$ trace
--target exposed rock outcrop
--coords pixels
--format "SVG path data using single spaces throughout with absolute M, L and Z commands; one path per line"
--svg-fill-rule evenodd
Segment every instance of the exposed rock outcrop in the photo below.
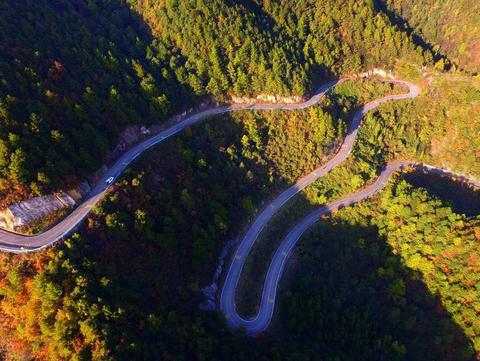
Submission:
M 128 127 L 122 132 L 118 138 L 117 144 L 115 148 L 109 153 L 107 157 L 107 161 L 112 161 L 121 154 L 132 145 L 136 143 L 143 138 L 151 134 L 150 129 L 145 126 L 140 126 L 132 126 Z
M 77 202 L 78 202 L 83 198 L 89 193 L 91 189 L 90 185 L 87 181 L 80 182 L 77 187 L 76 187 L 67 191 L 66 193 L 70 196 Z
M 235 104 L 249 104 L 262 102 L 263 103 L 267 103 L 276 104 L 280 103 L 285 104 L 291 104 L 303 102 L 305 99 L 300 96 L 284 96 L 264 94 L 259 94 L 256 98 L 242 97 L 237 97 L 233 96 L 230 101 Z
M 392 71 L 376 68 L 369 70 L 366 72 L 358 74 L 358 77 L 363 78 L 368 78 L 372 76 L 378 76 L 384 78 L 395 79 L 395 75 Z
M 34 198 L 11 205 L 7 209 L 0 211 L 0 228 L 13 231 L 21 227 L 25 227 L 38 220 L 56 211 L 72 207 L 81 201 L 107 172 L 108 166 L 104 164 L 97 171 L 75 187 L 63 193 L 43 196 Z M 152 135 L 157 133 L 173 123 L 181 121 L 194 112 L 203 110 L 214 104 L 219 105 L 208 99 L 199 104 L 195 109 L 191 108 L 182 112 L 182 113 L 172 117 L 162 124 L 156 124 L 149 127 L 142 125 L 128 127 L 119 136 L 116 147 L 109 153 L 105 159 L 107 163 L 113 161 L 120 155 L 133 145 Z
M 58 194 L 36 197 L 10 206 L 5 210 L 0 213 L 0 227 L 10 230 L 16 230 L 17 228 L 26 226 L 37 220 L 41 219 L 47 215 L 59 210 L 69 208 L 75 206 L 76 202 L 71 196 L 66 193 L 60 193 Z
M 217 287 L 216 283 L 213 283 L 203 288 L 202 289 L 202 293 L 204 297 L 204 298 L 203 302 L 199 305 L 199 309 L 207 311 L 214 311 L 216 308 L 216 295 L 218 291 L 218 287 Z
M 199 104 L 196 108 L 190 108 L 177 115 L 170 117 L 168 120 L 161 124 L 154 124 L 150 126 L 141 125 L 131 126 L 127 128 L 119 135 L 116 146 L 106 157 L 106 161 L 109 162 L 113 161 L 117 158 L 133 145 L 150 136 L 159 132 L 164 129 L 167 125 L 181 121 L 194 112 L 200 111 L 205 109 L 212 105 L 214 101 L 207 99 Z
M 60 194 L 38 197 L 12 205 L 5 210 L 0 212 L 0 227 L 11 230 L 28 225 L 34 221 L 38 220 L 51 213 L 61 209 L 68 208 L 73 206 L 87 195 L 92 187 L 104 176 L 108 169 L 105 163 L 100 169 L 76 187 Z M 210 99 L 206 99 L 195 108 L 191 108 L 169 119 L 161 125 L 153 125 L 149 127 L 142 125 L 132 126 L 125 129 L 119 136 L 116 147 L 107 155 L 106 162 L 111 162 L 133 145 L 150 136 L 157 133 L 166 127 L 174 123 L 181 121 L 191 114 L 205 109 L 214 104 L 219 105 Z M 278 103 L 289 104 L 299 103 L 305 101 L 305 98 L 300 96 L 284 96 L 264 94 L 260 94 L 254 98 L 244 97 L 232 97 L 231 102 L 237 104 L 265 103 L 278 104 Z M 394 78 L 393 73 L 380 69 L 373 69 L 361 74 L 358 77 L 367 77 L 375 75 L 387 78 Z

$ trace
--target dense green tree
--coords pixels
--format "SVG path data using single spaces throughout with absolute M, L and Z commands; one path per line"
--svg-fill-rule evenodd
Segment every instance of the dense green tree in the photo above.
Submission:
M 393 67 L 398 58 L 419 64 L 429 63 L 429 52 L 418 47 L 368 1 L 324 1 L 278 2 L 179 1 L 163 2 L 117 0 L 109 2 L 98 1 L 80 2 L 24 0 L 0 4 L 0 39 L 2 46 L 0 62 L 0 138 L 2 142 L 0 166 L 0 197 L 20 190 L 17 185 L 27 185 L 38 192 L 56 189 L 92 173 L 98 168 L 108 151 L 114 147 L 118 134 L 130 125 L 160 123 L 171 114 L 193 106 L 200 96 L 213 96 L 220 100 L 228 100 L 232 94 L 253 96 L 262 93 L 285 95 L 305 95 L 326 78 L 374 66 Z
M 478 28 L 480 4 L 474 0 L 392 0 L 377 1 L 379 8 L 385 8 L 390 14 L 391 19 L 398 22 L 403 22 L 413 29 L 424 41 L 429 43 L 435 51 L 446 54 L 453 63 L 472 73 L 478 73 L 480 69 L 479 50 L 477 45 L 480 40 L 480 32 Z M 450 66 L 449 62 L 439 59 L 435 66 L 440 70 Z

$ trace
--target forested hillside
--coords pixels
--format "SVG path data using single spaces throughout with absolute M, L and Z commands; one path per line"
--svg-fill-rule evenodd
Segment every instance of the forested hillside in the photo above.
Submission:
M 203 88 L 215 94 L 226 92 L 248 93 L 252 94 L 264 91 L 282 94 L 302 94 L 326 76 L 359 71 L 372 66 L 393 67 L 399 59 L 420 64 L 431 63 L 433 56 L 430 50 L 415 46 L 410 37 L 403 33 L 383 14 L 375 9 L 371 1 L 335 0 L 314 1 L 310 0 L 273 2 L 266 0 L 240 2 L 187 0 L 181 1 L 152 2 L 147 0 L 131 1 L 153 29 L 154 35 L 180 49 L 187 59 L 185 66 L 188 72 L 183 78 L 193 78 L 198 90 Z M 205 57 L 208 53 L 209 57 L 205 65 Z
M 462 174 L 475 178 L 480 180 L 480 80 L 468 77 L 442 75 L 428 77 L 428 84 L 423 93 L 415 102 L 407 104 L 388 104 L 368 120 L 369 126 L 363 129 L 368 132 L 366 142 L 361 146 L 372 146 L 380 154 L 385 154 L 378 144 L 384 142 L 390 153 L 408 159 L 412 157 L 412 151 L 416 151 L 425 162 L 447 168 Z M 393 135 L 387 136 L 383 135 L 385 131 L 392 131 Z
M 347 81 L 325 96 L 319 104 L 300 111 L 248 111 L 223 114 L 187 129 L 142 155 L 125 173 L 70 238 L 38 253 L 18 255 L 0 253 L 0 359 L 8 361 L 93 360 L 265 361 L 342 360 L 473 360 L 480 354 L 480 264 L 479 257 L 480 225 L 478 200 L 480 193 L 450 180 L 408 174 L 393 180 L 378 196 L 325 218 L 304 237 L 282 283 L 272 327 L 258 338 L 248 338 L 241 332 L 228 331 L 221 313 L 200 311 L 201 287 L 209 284 L 225 244 L 239 235 L 267 200 L 324 162 L 341 143 L 354 110 L 371 99 L 404 91 L 385 82 Z M 440 69 L 449 62 L 440 55 L 444 52 L 462 65 L 475 64 L 475 37 L 457 39 L 454 29 L 444 45 L 435 27 L 459 25 L 461 12 L 444 19 L 444 5 L 438 1 L 388 1 L 388 11 L 374 0 L 87 0 L 0 0 L 0 203 L 70 186 L 99 168 L 120 132 L 129 125 L 159 123 L 209 97 L 225 102 L 233 95 L 252 96 L 257 94 L 304 95 L 328 79 L 378 66 L 397 71 L 423 88 L 420 98 L 387 103 L 365 117 L 350 157 L 286 205 L 259 239 L 266 245 L 246 268 L 244 290 L 252 302 L 239 305 L 250 311 L 254 310 L 258 285 L 275 246 L 298 219 L 323 203 L 360 189 L 373 180 L 388 161 L 395 158 L 429 162 L 480 178 L 480 83 L 471 77 L 434 73 L 423 65 Z M 400 16 L 421 32 L 408 34 Z M 469 1 L 445 2 L 464 10 Z M 459 207 L 460 198 L 470 199 Z M 426 42 L 418 41 L 425 32 Z
M 431 64 L 434 54 L 427 48 L 422 48 L 414 43 L 412 38 L 402 31 L 383 13 L 376 8 L 372 0 L 325 0 L 321 1 L 311 0 L 283 0 L 278 2 L 267 0 L 257 0 L 262 6 L 263 10 L 272 16 L 278 28 L 302 42 L 302 49 L 307 62 L 337 75 L 346 72 L 353 72 L 370 67 L 392 67 L 397 61 L 401 60 L 418 64 Z
M 242 359 L 245 355 L 244 339 L 230 337 L 219 318 L 196 309 L 201 300 L 199 288 L 209 282 L 216 266 L 216 260 L 226 242 L 237 234 L 261 203 L 302 175 L 312 170 L 332 149 L 332 143 L 344 136 L 348 114 L 365 99 L 392 92 L 389 84 L 361 83 L 346 83 L 319 106 L 299 112 L 252 112 L 227 114 L 192 128 L 156 148 L 134 167 L 88 219 L 79 234 L 55 248 L 30 256 L 16 256 L 1 254 L 0 281 L 0 337 L 4 342 L 3 347 L 10 356 L 31 355 L 38 359 L 154 359 L 160 349 L 165 359 L 179 360 Z M 236 349 L 241 355 L 233 356 Z
M 255 314 L 269 261 L 282 239 L 297 222 L 318 206 L 356 192 L 377 178 L 378 172 L 392 159 L 414 160 L 448 168 L 478 180 L 480 176 L 479 160 L 480 156 L 480 117 L 477 109 L 480 101 L 479 82 L 466 78 L 444 76 L 429 78 L 429 84 L 424 87 L 422 95 L 414 101 L 404 101 L 388 103 L 366 116 L 360 129 L 352 155 L 347 161 L 315 182 L 280 210 L 256 243 L 243 270 L 245 276 L 240 280 L 237 301 L 240 311 L 248 315 Z M 445 199 L 457 199 L 456 203 L 465 203 L 465 209 L 469 208 L 465 199 L 471 199 L 474 204 L 471 190 L 467 189 L 464 196 L 448 194 L 452 186 L 449 182 L 440 183 L 434 179 L 430 185 L 437 185 L 435 194 Z M 478 208 L 472 214 L 478 214 Z M 469 113 L 468 121 L 464 121 Z
M 315 252 L 305 251 L 316 258 L 297 271 L 300 280 L 285 297 L 280 297 L 279 317 L 274 324 L 282 333 L 269 333 L 262 339 L 247 339 L 226 329 L 220 316 L 197 309 L 201 299 L 200 288 L 210 282 L 222 246 L 239 232 L 262 202 L 317 165 L 344 133 L 351 110 L 366 100 L 394 91 L 387 84 L 373 83 L 345 83 L 315 108 L 297 112 L 249 112 L 227 114 L 187 130 L 149 153 L 134 167 L 95 210 L 78 233 L 62 244 L 34 255 L 0 255 L 0 345 L 9 359 L 62 360 L 109 360 L 158 359 L 159 349 L 164 360 L 305 360 L 320 355 L 325 359 L 355 359 L 357 351 L 367 356 L 382 355 L 388 359 L 426 359 L 447 353 L 452 360 L 470 359 L 478 344 L 470 326 L 476 324 L 475 307 L 458 308 L 464 297 L 475 297 L 473 287 L 456 285 L 458 277 L 475 262 L 467 257 L 477 238 L 478 219 L 464 217 L 423 191 L 415 191 L 404 184 L 390 188 L 381 198 L 353 211 L 340 213 L 344 221 L 335 221 L 321 236 Z M 336 197 L 341 190 L 358 188 L 384 159 L 375 157 L 376 146 L 366 141 L 375 125 L 370 117 L 355 153 L 355 162 L 331 176 L 312 192 L 330 189 L 325 197 Z M 399 262 L 399 251 L 413 270 L 455 269 L 451 279 L 440 282 L 441 277 L 425 279 Z M 447 313 L 425 286 L 447 297 Z M 382 135 L 391 150 L 395 148 L 389 135 L 391 129 L 385 125 Z M 421 215 L 426 232 L 416 233 L 408 224 L 418 224 Z M 450 257 L 449 239 L 456 239 L 455 252 L 466 257 Z M 363 283 L 358 283 L 358 273 L 348 273 L 348 269 L 361 270 Z M 409 247 L 402 247 L 403 234 L 409 234 Z M 424 205 L 416 214 L 409 205 L 420 203 Z M 442 225 L 439 229 L 428 227 L 429 220 Z M 401 233 L 395 231 L 398 221 L 405 225 Z M 334 292 L 336 302 L 324 292 Z M 324 251 L 330 256 L 323 258 L 322 247 L 328 244 Z M 324 287 L 308 288 L 310 282 Z M 403 117 L 402 124 L 413 119 Z M 357 299 L 369 301 L 356 304 Z
M 168 115 L 191 107 L 202 96 L 212 96 L 222 100 L 228 99 L 230 94 L 252 95 L 264 92 L 285 95 L 303 95 L 330 76 L 357 71 L 372 66 L 393 67 L 398 59 L 419 64 L 432 63 L 432 52 L 414 45 L 411 39 L 395 27 L 384 14 L 378 13 L 369 1 L 313 1 L 272 3 L 268 2 L 190 1 L 149 2 L 145 1 L 41 1 L 22 0 L 0 4 L 0 198 L 12 200 L 73 184 L 100 167 L 104 155 L 112 148 L 120 131 L 129 125 L 164 121 Z
M 413 30 L 436 50 L 445 54 L 459 67 L 475 73 L 480 72 L 480 3 L 475 0 L 379 0 L 380 7 L 384 5 L 397 17 L 404 19 Z
M 29 354 L 37 358 L 54 359 L 81 359 L 111 357 L 129 359 L 153 358 L 159 348 L 168 359 L 194 359 L 195 354 L 212 354 L 213 350 L 198 350 L 206 336 L 211 341 L 213 330 L 203 323 L 212 316 L 193 311 L 198 301 L 199 281 L 210 278 L 218 255 L 225 241 L 233 236 L 261 199 L 266 198 L 271 191 L 286 184 L 280 175 L 286 175 L 300 159 L 299 149 L 311 148 L 312 159 L 306 163 L 309 171 L 319 160 L 317 153 L 327 144 L 339 137 L 344 129 L 331 114 L 316 108 L 308 120 L 288 113 L 267 113 L 262 118 L 256 113 L 239 114 L 236 120 L 227 115 L 191 129 L 157 148 L 130 172 L 117 188 L 97 209 L 82 232 L 58 248 L 32 256 L 11 257 L 2 254 L 1 333 L 5 348 L 10 356 Z M 291 146 L 295 141 L 301 144 L 288 160 L 289 167 L 274 167 L 275 162 L 286 162 L 280 151 L 284 141 L 282 129 L 287 124 L 291 124 Z M 307 143 L 304 134 L 315 127 L 327 129 L 325 134 L 320 133 Z M 193 342 L 191 347 L 184 347 L 187 335 Z
M 479 281 L 478 248 L 480 237 L 480 216 L 469 218 L 455 212 L 454 208 L 434 198 L 424 189 L 415 189 L 405 181 L 399 181 L 376 198 L 340 211 L 331 219 L 319 222 L 302 240 L 294 263 L 297 267 L 290 289 L 286 291 L 283 307 L 285 325 L 291 332 L 286 337 L 286 348 L 296 350 L 295 356 L 300 360 L 319 359 L 333 359 L 337 356 L 347 360 L 474 360 L 480 346 L 478 311 L 478 291 L 475 286 Z
M 190 0 L 158 2 L 136 0 L 131 2 L 136 10 L 144 17 L 156 37 L 178 49 L 186 60 L 180 63 L 181 67 L 177 73 L 182 81 L 192 84 L 194 91 L 201 94 L 213 94 L 218 97 L 228 93 L 252 95 L 259 92 L 274 93 L 284 95 L 294 94 L 301 95 L 310 89 L 313 75 L 301 52 L 301 42 L 273 29 L 273 22 L 269 17 L 251 8 L 243 2 L 218 0 L 202 1 Z
M 181 104 L 192 101 L 191 91 L 177 81 L 175 74 L 176 66 L 170 63 L 171 51 L 158 41 L 154 42 L 142 20 L 126 6 L 117 1 L 109 2 L 30 1 L 22 0 L 13 2 L 2 1 L 0 5 L 0 196 L 11 193 L 17 185 L 28 185 L 34 192 L 64 182 L 72 182 L 98 169 L 103 156 L 112 146 L 118 133 L 130 124 L 160 121 Z

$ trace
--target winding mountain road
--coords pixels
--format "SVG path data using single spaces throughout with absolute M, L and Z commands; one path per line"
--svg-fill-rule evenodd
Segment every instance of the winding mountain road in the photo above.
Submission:
M 410 91 L 406 94 L 389 96 L 370 102 L 358 110 L 354 115 L 346 137 L 338 153 L 328 162 L 301 179 L 281 194 L 270 203 L 265 208 L 249 227 L 232 258 L 220 295 L 220 308 L 231 328 L 238 328 L 243 327 L 249 335 L 254 335 L 266 329 L 270 323 L 272 318 L 276 299 L 277 288 L 287 259 L 296 243 L 307 229 L 320 219 L 321 215 L 327 215 L 338 209 L 354 204 L 371 196 L 385 187 L 390 176 L 397 170 L 409 166 L 423 169 L 425 171 L 450 176 L 457 176 L 440 168 L 410 162 L 393 162 L 386 167 L 374 183 L 354 194 L 328 204 L 311 213 L 297 224 L 288 234 L 277 249 L 272 259 L 266 275 L 259 310 L 255 317 L 248 319 L 242 317 L 236 312 L 235 295 L 245 261 L 258 237 L 266 225 L 277 211 L 293 196 L 343 162 L 349 155 L 353 147 L 363 116 L 369 111 L 388 101 L 418 97 L 420 91 L 418 87 L 408 82 L 392 80 L 392 82 L 405 85 Z M 480 188 L 480 183 L 469 181 L 472 185 Z
M 173 136 L 186 128 L 212 116 L 233 111 L 252 110 L 297 110 L 307 108 L 314 105 L 320 101 L 324 94 L 337 84 L 345 80 L 335 80 L 321 86 L 308 101 L 297 104 L 236 104 L 216 107 L 191 115 L 182 121 L 144 141 L 123 154 L 108 170 L 96 186 L 87 196 L 85 201 L 80 205 L 63 220 L 56 225 L 42 233 L 30 236 L 15 233 L 0 229 L 0 251 L 16 253 L 27 253 L 41 250 L 63 239 L 72 233 L 102 198 L 114 181 L 107 182 L 111 177 L 115 181 L 129 165 L 145 151 Z
M 243 261 L 251 249 L 246 250 L 242 243 L 248 244 L 252 241 L 244 239 L 236 252 L 222 290 L 220 307 L 225 316 L 230 327 L 235 328 L 243 327 L 249 335 L 257 334 L 265 330 L 270 323 L 272 318 L 276 299 L 277 289 L 285 265 L 288 258 L 299 239 L 311 226 L 319 221 L 322 216 L 328 215 L 337 210 L 354 204 L 372 196 L 384 188 L 387 184 L 389 177 L 398 170 L 408 167 L 418 168 L 424 171 L 446 176 L 457 176 L 452 173 L 441 169 L 419 163 L 405 162 L 393 162 L 385 168 L 375 182 L 358 192 L 322 206 L 308 215 L 293 227 L 276 250 L 266 274 L 259 310 L 256 316 L 250 319 L 243 318 L 236 312 L 235 301 L 235 291 L 243 265 Z M 468 181 L 472 185 L 480 189 L 480 182 Z
M 0 251 L 19 253 L 35 252 L 47 247 L 63 239 L 72 233 L 102 198 L 112 184 L 130 164 L 146 150 L 162 142 L 180 132 L 186 128 L 212 116 L 233 111 L 250 110 L 295 110 L 307 108 L 318 103 L 326 92 L 336 85 L 347 80 L 343 79 L 329 82 L 320 87 L 309 100 L 298 104 L 236 104 L 211 108 L 192 115 L 135 146 L 123 154 L 107 171 L 91 192 L 87 196 L 85 201 L 73 210 L 67 217 L 57 224 L 44 232 L 31 236 L 15 233 L 0 229 Z M 353 121 L 351 128 L 340 151 L 335 158 L 322 169 L 317 170 L 318 174 L 311 174 L 298 182 L 299 189 L 290 189 L 273 205 L 278 208 L 292 196 L 323 174 L 338 164 L 346 158 L 353 144 L 361 119 L 360 113 Z M 367 104 L 363 111 L 367 111 L 388 100 L 408 98 L 417 96 L 420 91 L 417 87 L 407 82 L 392 80 L 387 80 L 394 83 L 403 84 L 410 88 L 410 93 L 406 95 L 395 95 Z
M 332 159 L 306 176 L 302 178 L 272 201 L 260 214 L 250 226 L 235 253 L 226 276 L 220 298 L 220 307 L 226 318 L 229 325 L 233 328 L 244 327 L 248 334 L 255 334 L 264 330 L 270 323 L 274 308 L 277 288 L 287 258 L 298 240 L 305 231 L 323 215 L 329 214 L 336 209 L 350 205 L 369 197 L 384 188 L 390 175 L 398 169 L 407 166 L 422 167 L 430 172 L 445 173 L 442 169 L 406 162 L 397 162 L 390 164 L 373 184 L 354 194 L 323 206 L 305 218 L 292 229 L 276 251 L 267 273 L 259 311 L 256 317 L 249 319 L 244 319 L 236 312 L 235 293 L 245 260 L 258 236 L 277 211 L 290 199 L 312 183 L 343 162 L 349 155 L 353 147 L 363 116 L 369 111 L 388 101 L 412 98 L 419 96 L 420 89 L 413 84 L 399 80 L 384 80 L 389 82 L 406 86 L 410 92 L 405 94 L 388 96 L 373 101 L 360 108 L 354 115 L 346 136 L 339 150 Z M 122 155 L 110 168 L 86 198 L 87 199 L 63 220 L 45 232 L 31 236 L 23 235 L 0 230 L 0 251 L 16 253 L 26 253 L 39 251 L 61 240 L 73 232 L 105 194 L 110 186 L 131 163 L 145 151 L 206 118 L 216 115 L 233 111 L 250 110 L 295 110 L 307 108 L 319 102 L 326 92 L 345 80 L 337 80 L 328 83 L 319 88 L 309 100 L 299 104 L 237 104 L 212 108 L 190 116 L 167 129 L 162 131 L 134 147 Z M 471 183 L 480 188 L 480 183 Z

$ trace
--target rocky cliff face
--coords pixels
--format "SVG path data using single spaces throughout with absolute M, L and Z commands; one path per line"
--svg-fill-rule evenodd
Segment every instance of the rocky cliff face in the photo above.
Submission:
M 298 96 L 284 96 L 264 94 L 261 94 L 254 98 L 244 97 L 235 97 L 235 96 L 231 98 L 231 102 L 235 104 L 245 104 L 260 103 L 264 103 L 279 104 L 277 103 L 286 104 L 291 104 L 303 102 L 305 98 Z
M 0 228 L 11 230 L 31 224 L 32 222 L 40 219 L 53 212 L 63 209 L 72 207 L 83 198 L 105 173 L 108 169 L 105 163 L 99 170 L 90 176 L 76 187 L 64 193 L 57 194 L 38 197 L 15 204 L 0 212 Z M 191 108 L 177 115 L 172 117 L 161 125 L 154 125 L 147 127 L 142 125 L 129 127 L 122 132 L 118 139 L 117 146 L 106 156 L 106 162 L 111 162 L 133 145 L 172 124 L 181 121 L 194 112 L 203 110 L 213 105 L 220 105 L 209 98 L 198 105 L 195 109 Z M 254 98 L 233 96 L 230 103 L 239 104 L 268 103 L 271 104 L 291 104 L 304 102 L 306 98 L 299 96 L 283 96 L 267 94 L 260 94 Z M 393 73 L 382 69 L 373 69 L 357 75 L 360 77 L 365 78 L 372 76 L 378 76 L 386 78 L 394 78 Z
M 363 78 L 368 78 L 372 76 L 378 76 L 384 78 L 395 79 L 395 76 L 393 72 L 387 70 L 375 68 L 366 72 L 358 74 L 358 77 Z
M 5 229 L 14 231 L 19 227 L 23 227 L 30 224 L 35 221 L 41 219 L 47 215 L 56 211 L 72 207 L 76 204 L 75 200 L 69 195 L 65 193 L 37 197 L 12 205 L 0 213 L 0 227 Z
M 27 226 L 58 210 L 69 208 L 74 206 L 82 200 L 105 174 L 109 168 L 104 164 L 93 174 L 74 188 L 62 193 L 43 196 L 34 198 L 14 204 L 5 209 L 0 212 L 0 227 L 7 230 L 14 231 L 19 228 Z M 160 125 L 154 125 L 147 127 L 142 125 L 129 127 L 122 132 L 119 137 L 117 142 L 117 146 L 109 153 L 105 159 L 107 163 L 113 161 L 133 145 L 145 139 L 150 136 L 159 132 L 170 124 L 181 121 L 194 112 L 203 110 L 213 105 L 220 105 L 210 100 L 205 100 L 195 108 L 191 108 L 178 115 L 172 117 L 164 123 Z

